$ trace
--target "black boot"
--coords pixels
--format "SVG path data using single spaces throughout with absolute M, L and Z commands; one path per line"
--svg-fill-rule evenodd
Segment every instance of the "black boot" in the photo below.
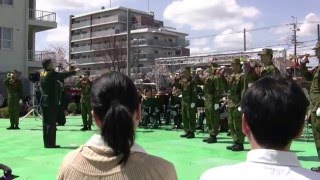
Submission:
M 13 125 L 11 125 L 11 126 L 6 129 L 9 130 L 15 129 Z
M 312 167 L 311 170 L 316 172 L 320 173 L 320 166 L 318 167 Z
M 211 138 L 209 136 L 208 138 L 206 138 L 201 141 L 206 142 Z
M 208 144 L 216 143 L 217 141 L 217 139 L 215 135 L 210 135 L 209 139 L 207 141 Z
M 233 151 L 243 151 L 244 149 L 244 147 L 242 143 L 236 143 L 235 146 L 230 150 Z
M 188 133 L 186 133 L 179 136 L 182 138 L 186 138 L 188 135 Z
M 235 143 L 226 147 L 227 150 L 232 150 L 232 149 L 236 144 Z
M 187 139 L 191 139 L 196 137 L 195 136 L 194 132 L 189 132 L 187 136 Z
M 92 130 L 91 126 L 88 126 L 88 130 L 91 131 Z
M 87 131 L 88 130 L 87 126 L 85 126 L 79 130 L 83 131 Z

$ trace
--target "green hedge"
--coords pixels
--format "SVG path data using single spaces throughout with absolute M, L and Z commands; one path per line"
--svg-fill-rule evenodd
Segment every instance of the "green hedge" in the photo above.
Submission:
M 5 108 L 1 108 L 0 111 L 0 118 L 9 118 L 9 116 L 8 107 L 3 107 Z

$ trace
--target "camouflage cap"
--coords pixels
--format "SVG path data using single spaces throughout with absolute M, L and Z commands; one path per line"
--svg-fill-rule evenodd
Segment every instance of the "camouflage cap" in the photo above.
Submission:
M 316 46 L 312 49 L 315 50 L 320 48 L 320 42 L 319 40 L 316 44 Z
M 241 62 L 240 64 L 240 59 L 233 59 L 231 62 L 231 64 L 239 64 L 240 66 Z
M 86 76 L 90 76 L 90 71 L 85 71 L 84 74 Z
M 273 50 L 272 49 L 265 48 L 263 49 L 262 50 L 259 54 L 258 52 L 259 57 L 261 55 L 273 55 Z
M 218 66 L 218 64 L 216 63 L 211 63 L 211 67 L 213 68 L 217 68 Z
M 47 69 L 49 64 L 53 61 L 50 59 L 45 59 L 42 61 L 42 65 L 44 69 Z
M 184 71 L 188 71 L 191 72 L 191 67 L 187 66 L 185 68 L 184 66 Z

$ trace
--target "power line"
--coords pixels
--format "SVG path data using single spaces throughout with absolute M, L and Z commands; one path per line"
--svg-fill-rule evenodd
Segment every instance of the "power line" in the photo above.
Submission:
M 244 50 L 242 49 L 234 49 L 230 50 L 226 50 L 218 51 L 206 52 L 193 54 L 195 55 L 212 54 L 217 54 L 231 52 L 241 52 Z M 258 46 L 250 48 L 247 51 L 253 50 L 261 48 L 271 48 L 287 45 L 289 44 L 269 44 L 271 45 L 266 45 L 262 47 L 261 46 L 257 47 Z M 318 40 L 316 38 L 315 40 L 311 40 L 300 42 L 302 43 L 313 42 Z M 313 45 L 307 45 L 309 46 L 305 45 L 307 46 L 298 46 L 297 48 L 309 47 L 313 47 Z
M 201 36 L 197 36 L 188 38 L 190 40 L 197 39 L 208 38 L 220 36 L 231 35 L 243 33 L 243 31 L 239 31 L 235 32 L 222 34 L 217 34 Z M 248 32 L 252 32 L 262 30 L 264 30 L 278 28 L 288 26 L 290 26 L 290 24 L 282 24 L 280 25 L 276 25 L 264 27 L 251 29 L 245 30 Z M 320 23 L 320 21 L 310 21 L 312 22 L 296 23 L 299 24 L 316 24 Z

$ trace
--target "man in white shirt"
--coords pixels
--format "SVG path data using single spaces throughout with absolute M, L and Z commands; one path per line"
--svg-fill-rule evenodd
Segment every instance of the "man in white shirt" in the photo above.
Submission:
M 208 170 L 201 176 L 200 180 L 219 179 L 244 179 L 248 180 L 259 179 L 265 179 L 272 180 L 279 179 L 283 180 L 290 179 L 300 180 L 305 179 L 311 179 L 320 180 L 320 173 L 318 173 L 302 168 L 294 152 L 290 152 L 290 147 L 293 140 L 301 135 L 303 128 L 305 116 L 309 102 L 302 90 L 293 80 L 269 77 L 265 77 L 255 83 L 248 89 L 241 102 L 242 116 L 242 131 L 247 137 L 251 145 L 252 150 L 248 152 L 246 161 L 235 165 L 213 168 Z

